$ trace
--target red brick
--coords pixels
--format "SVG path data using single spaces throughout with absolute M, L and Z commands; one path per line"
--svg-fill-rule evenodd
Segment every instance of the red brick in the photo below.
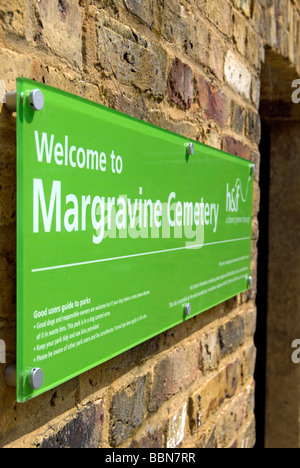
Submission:
M 230 100 L 228 96 L 211 83 L 205 80 L 201 76 L 197 76 L 197 92 L 200 108 L 203 112 L 204 117 L 208 120 L 213 119 L 216 123 L 222 127 L 226 126 L 230 113 Z
M 193 75 L 191 68 L 176 58 L 173 63 L 173 65 L 169 75 L 168 82 L 168 98 L 183 109 L 187 110 L 191 108 L 193 101 L 194 88 Z
M 250 160 L 251 152 L 250 148 L 246 145 L 232 137 L 226 136 L 228 137 L 224 137 L 222 143 L 222 150 L 231 154 L 235 155 L 247 160 Z
M 220 326 L 218 332 L 219 346 L 220 350 L 220 354 L 222 358 L 233 352 L 241 346 L 244 341 L 244 321 L 242 316 L 237 316 L 230 321 L 225 324 Z
M 156 365 L 154 371 L 154 380 L 150 398 L 149 409 L 150 412 L 154 412 L 161 406 L 163 402 L 167 400 L 180 391 L 186 389 L 197 377 L 199 354 L 199 342 L 194 341 L 171 352 Z
M 80 411 L 76 413 L 74 417 L 67 422 L 59 431 L 45 438 L 41 444 L 41 448 L 99 448 L 102 435 L 102 430 L 104 418 L 103 402 L 101 399 L 98 403 L 90 404 L 86 406 Z
M 155 431 L 149 430 L 148 434 L 140 439 L 136 440 L 137 439 L 133 439 L 132 443 L 130 444 L 129 448 L 135 448 L 133 449 L 140 448 L 154 448 L 159 449 L 163 447 L 164 434 L 162 429 L 160 429 Z
M 227 366 L 226 373 L 227 389 L 226 398 L 232 398 L 236 392 L 239 383 L 241 379 L 241 362 L 237 359 L 235 362 L 231 363 Z
M 110 409 L 111 421 L 110 442 L 112 446 L 116 446 L 120 444 L 130 437 L 133 432 L 142 424 L 144 413 L 144 403 L 146 380 L 147 376 L 143 376 L 132 382 L 131 385 L 122 388 L 115 393 L 112 398 L 111 408 Z
M 224 402 L 232 398 L 236 393 L 239 385 L 241 373 L 241 363 L 239 359 L 236 359 L 233 363 L 229 363 L 226 367 L 222 367 L 218 372 L 205 382 L 203 386 L 191 395 L 189 399 L 189 415 L 190 429 L 193 436 L 199 428 L 203 426 L 209 418 L 217 412 L 222 406 Z

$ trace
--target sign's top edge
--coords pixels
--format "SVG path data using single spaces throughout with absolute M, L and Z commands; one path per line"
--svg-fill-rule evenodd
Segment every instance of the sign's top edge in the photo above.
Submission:
M 239 156 L 226 152 L 214 147 L 211 147 L 203 143 L 193 139 L 167 129 L 163 128 L 151 123 L 137 118 L 130 115 L 96 102 L 69 92 L 60 89 L 53 86 L 42 83 L 28 78 L 22 77 L 18 77 L 16 81 L 21 85 L 24 83 L 42 90 L 51 90 L 65 97 L 68 97 L 76 100 L 84 104 L 92 106 L 103 110 L 112 114 L 125 117 L 133 122 L 138 123 L 152 129 L 157 129 L 166 134 L 167 135 L 172 135 L 184 141 L 184 143 L 192 143 L 197 146 L 203 148 L 207 148 L 216 152 L 219 156 L 223 156 L 233 158 L 240 162 L 242 164 L 253 165 L 252 161 L 249 161 Z

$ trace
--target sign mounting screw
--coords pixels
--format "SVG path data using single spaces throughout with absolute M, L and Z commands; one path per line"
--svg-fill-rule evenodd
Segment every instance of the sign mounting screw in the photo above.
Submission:
M 30 106 L 36 111 L 40 111 L 43 109 L 45 101 L 44 100 L 44 96 L 42 92 L 38 89 L 34 89 L 36 90 L 31 91 L 27 99 Z
M 38 368 L 33 368 L 30 373 L 28 377 L 28 381 L 31 388 L 35 390 L 36 390 L 40 389 L 43 383 L 44 377 L 44 375 L 42 369 Z
M 16 112 L 17 108 L 17 92 L 15 91 L 11 91 L 13 92 L 7 92 L 5 95 L 4 102 L 5 108 L 6 106 L 7 111 L 11 113 Z
M 17 385 L 16 369 L 16 365 L 10 365 L 5 369 L 4 378 L 5 384 L 9 387 L 16 387 Z
M 195 155 L 194 154 L 194 145 L 193 143 L 189 143 L 188 146 L 188 152 L 189 156 Z
M 186 316 L 190 316 L 191 314 L 191 305 L 192 304 L 188 303 L 184 305 L 184 313 Z

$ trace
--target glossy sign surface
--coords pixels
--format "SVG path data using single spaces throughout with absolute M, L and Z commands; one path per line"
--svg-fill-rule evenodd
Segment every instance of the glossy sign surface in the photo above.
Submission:
M 250 270 L 253 174 L 251 163 L 114 111 L 60 91 L 25 79 L 18 79 L 17 142 L 18 146 L 17 165 L 17 396 L 19 402 L 25 401 L 60 384 L 247 289 Z M 33 390 L 30 385 L 30 374 L 33 368 L 42 368 L 44 378 L 41 388 Z M 32 109 L 30 95 L 37 88 L 44 94 L 44 108 L 39 111 Z M 193 143 L 194 155 L 190 154 L 189 143 Z

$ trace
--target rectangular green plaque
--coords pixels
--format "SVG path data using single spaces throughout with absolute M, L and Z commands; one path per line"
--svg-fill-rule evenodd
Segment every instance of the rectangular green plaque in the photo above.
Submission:
M 22 402 L 36 396 L 190 318 L 248 289 L 250 271 L 253 176 L 253 163 L 246 161 L 75 96 L 25 79 L 19 79 L 17 83 L 18 96 L 17 127 L 17 401 Z M 41 387 L 34 390 L 30 372 L 37 368 L 42 370 L 44 378 Z M 43 110 L 33 110 L 41 104 L 39 93 L 31 93 L 35 90 L 41 91 L 44 99 Z

